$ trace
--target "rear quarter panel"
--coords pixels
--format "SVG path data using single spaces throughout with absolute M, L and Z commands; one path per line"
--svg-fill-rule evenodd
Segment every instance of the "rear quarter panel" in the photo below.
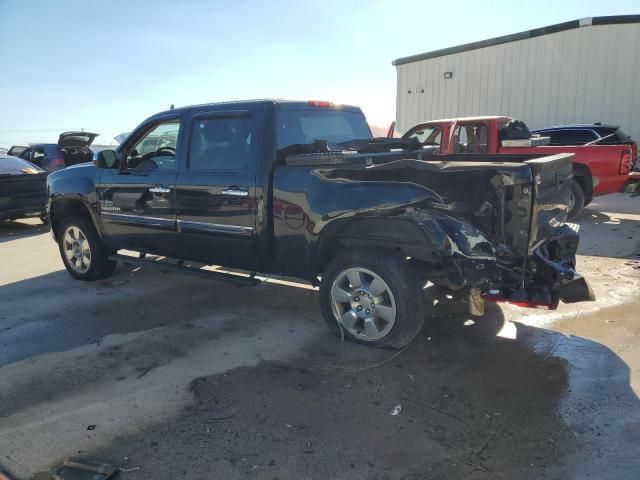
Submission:
M 302 278 L 313 276 L 319 238 L 326 227 L 337 220 L 359 217 L 378 217 L 400 206 L 438 197 L 436 193 L 423 186 L 406 182 L 363 181 L 357 178 L 364 173 L 364 168 L 357 168 L 322 166 L 315 167 L 301 166 L 277 167 L 274 173 L 272 205 L 273 231 L 275 244 L 273 262 L 281 273 Z

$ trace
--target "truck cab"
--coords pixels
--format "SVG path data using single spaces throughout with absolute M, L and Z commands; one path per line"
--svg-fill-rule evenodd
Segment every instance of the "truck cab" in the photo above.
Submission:
M 271 225 L 269 221 L 270 178 L 278 152 L 294 144 L 307 144 L 319 140 L 335 142 L 372 137 L 366 119 L 359 108 L 322 102 L 249 101 L 201 105 L 164 111 L 144 120 L 114 152 L 102 152 L 101 159 L 108 157 L 111 164 L 101 164 L 99 169 L 88 168 L 91 176 L 88 194 L 93 205 L 92 214 L 105 247 L 112 250 L 123 249 L 264 272 L 269 258 L 261 253 L 270 244 Z M 50 182 L 60 188 L 67 180 L 55 177 Z M 61 218 L 54 201 L 52 217 Z M 54 219 L 53 230 L 57 235 L 58 223 Z M 81 184 L 68 187 L 77 190 Z

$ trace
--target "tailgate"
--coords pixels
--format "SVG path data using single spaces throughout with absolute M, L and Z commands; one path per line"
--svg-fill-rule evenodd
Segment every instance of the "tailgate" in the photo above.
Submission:
M 530 255 L 540 243 L 553 237 L 559 232 L 566 221 L 570 199 L 574 154 L 559 154 L 525 161 L 532 168 L 534 179 L 534 189 L 529 246 Z

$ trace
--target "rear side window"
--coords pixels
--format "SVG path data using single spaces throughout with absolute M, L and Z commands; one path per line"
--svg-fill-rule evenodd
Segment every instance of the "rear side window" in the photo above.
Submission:
M 247 166 L 251 154 L 252 134 L 251 118 L 247 116 L 232 116 L 228 117 L 216 117 L 195 119 L 193 125 L 191 134 L 189 156 L 189 170 L 240 170 Z
M 549 136 L 551 145 L 583 145 L 598 139 L 597 135 L 593 131 L 587 130 L 559 130 L 561 131 L 546 132 L 541 133 L 544 136 Z
M 622 141 L 626 141 L 630 140 L 630 136 L 621 130 L 619 128 L 616 132 L 617 137 Z
M 330 143 L 336 143 L 354 140 L 371 138 L 371 132 L 363 115 L 359 112 L 335 110 L 313 110 L 299 110 L 281 111 L 278 116 L 277 149 L 285 148 L 291 145 L 300 144 L 310 144 L 317 140 L 324 140 Z
M 468 124 L 464 125 L 460 125 L 455 129 L 454 144 L 454 153 L 488 153 L 488 142 L 487 129 L 486 125 L 480 124 Z
M 601 143 L 607 143 L 608 140 L 612 143 L 617 142 L 627 142 L 631 141 L 630 136 L 626 134 L 626 133 L 619 129 L 617 129 L 614 134 L 610 137 L 602 141 L 604 142 Z

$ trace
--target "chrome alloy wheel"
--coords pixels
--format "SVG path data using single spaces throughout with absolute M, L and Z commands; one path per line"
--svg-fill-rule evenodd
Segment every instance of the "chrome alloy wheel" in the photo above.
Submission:
M 389 286 L 380 276 L 368 269 L 357 267 L 353 267 L 345 270 L 337 276 L 331 287 L 331 300 L 333 311 L 337 321 L 354 337 L 364 341 L 376 341 L 386 336 L 392 329 L 396 321 L 397 312 L 395 299 Z
M 63 238 L 63 250 L 70 267 L 78 273 L 83 274 L 87 272 L 91 265 L 91 251 L 89 242 L 83 232 L 77 226 L 71 225 L 65 230 Z

